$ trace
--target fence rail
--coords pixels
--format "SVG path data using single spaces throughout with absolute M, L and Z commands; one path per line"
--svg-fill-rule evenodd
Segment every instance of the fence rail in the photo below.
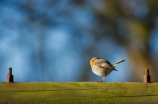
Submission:
M 96 82 L 38 82 L 18 83 L 2 83 L 1 81 L 0 86 L 0 104 L 4 104 L 2 103 L 9 104 L 7 103 L 15 104 L 13 103 L 19 104 L 17 103 L 27 104 L 31 103 L 32 104 L 54 103 L 75 104 L 89 104 L 108 103 L 112 104 L 119 103 L 123 104 L 124 103 L 152 103 L 157 103 L 158 101 L 158 83 L 151 83 L 133 82 L 100 82 L 102 83 Z

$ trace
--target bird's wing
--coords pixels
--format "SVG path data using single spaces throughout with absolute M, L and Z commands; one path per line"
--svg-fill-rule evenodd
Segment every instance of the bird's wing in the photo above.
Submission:
M 94 66 L 101 67 L 101 68 L 114 69 L 114 68 L 111 64 L 111 63 L 106 60 L 102 60 L 104 59 L 95 61 Z
M 101 63 L 101 65 L 100 66 L 104 68 L 113 69 L 114 68 L 111 64 L 111 63 L 107 61 L 108 62 Z

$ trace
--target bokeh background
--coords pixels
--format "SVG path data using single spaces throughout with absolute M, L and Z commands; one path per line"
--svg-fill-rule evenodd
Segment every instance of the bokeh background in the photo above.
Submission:
M 116 66 L 117 71 L 113 71 L 110 75 L 105 78 L 104 81 L 109 82 L 143 82 L 144 68 L 149 68 L 152 81 L 156 82 L 158 78 L 158 0 L 0 0 L 0 82 L 5 82 L 8 72 L 8 68 L 12 67 L 15 82 L 47 82 L 51 81 L 58 82 L 85 81 L 85 82 L 92 81 L 98 81 L 102 78 L 92 73 L 89 63 L 88 63 L 91 58 L 95 56 L 105 59 L 112 63 L 124 59 L 126 61 Z

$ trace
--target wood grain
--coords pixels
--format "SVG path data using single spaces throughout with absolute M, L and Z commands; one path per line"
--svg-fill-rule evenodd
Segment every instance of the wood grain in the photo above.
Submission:
M 60 103 L 67 104 L 97 104 L 102 103 L 106 104 L 107 103 L 112 104 L 119 103 L 123 104 L 132 103 L 147 103 L 145 104 L 153 103 L 157 103 L 158 101 L 158 83 L 150 83 L 146 84 L 137 82 L 101 82 L 103 83 L 95 82 L 37 82 L 17 83 L 2 83 L 1 81 L 0 86 L 0 104 L 9 104 L 7 103 L 15 104 L 13 103 L 20 104 L 18 103 L 27 104 L 57 104 L 62 104 Z

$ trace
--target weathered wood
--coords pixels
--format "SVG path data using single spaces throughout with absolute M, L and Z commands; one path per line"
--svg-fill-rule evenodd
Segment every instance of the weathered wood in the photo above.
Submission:
M 125 82 L 101 82 L 103 83 L 95 82 L 29 82 L 27 83 L 0 83 L 0 104 L 4 104 L 2 103 L 9 104 L 7 103 L 14 104 L 14 103 L 19 104 L 17 103 L 27 104 L 31 103 L 32 104 L 49 103 L 56 104 L 60 103 L 69 104 L 81 104 L 97 104 L 101 103 L 105 104 L 108 103 L 113 104 L 118 103 L 122 104 L 133 103 L 146 103 L 148 104 L 152 102 L 153 103 L 157 103 L 158 101 L 158 83 L 151 83 L 143 84 L 145 83 Z
M 145 72 L 144 79 L 143 83 L 151 83 L 150 79 L 149 70 L 150 69 L 145 69 Z
M 12 69 L 11 66 L 8 70 L 7 80 L 6 83 L 13 83 L 14 81 L 14 76 L 12 74 Z

